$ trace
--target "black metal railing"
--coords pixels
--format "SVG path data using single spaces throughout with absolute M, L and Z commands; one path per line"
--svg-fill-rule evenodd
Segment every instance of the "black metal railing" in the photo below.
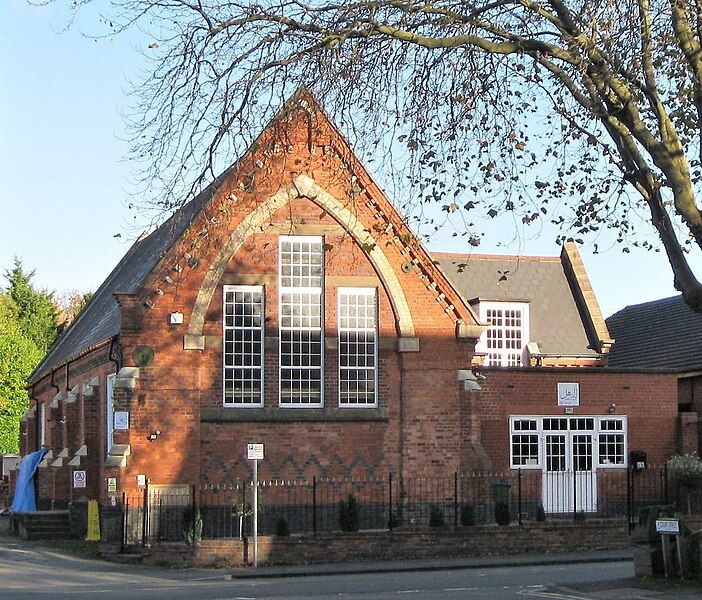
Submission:
M 302 480 L 265 480 L 258 483 L 259 507 L 258 530 L 261 535 L 318 533 L 345 530 L 377 530 L 405 527 L 484 525 L 509 522 L 520 524 L 544 520 L 605 518 L 626 520 L 631 526 L 641 508 L 653 505 L 670 505 L 683 512 L 702 513 L 702 492 L 690 490 L 671 481 L 665 467 L 637 471 L 615 468 L 586 472 L 570 471 L 546 472 L 534 469 L 513 470 L 502 473 L 453 473 L 447 476 L 400 478 L 390 473 L 383 477 L 351 478 L 314 477 Z M 229 485 L 146 486 L 143 491 L 122 495 L 123 541 L 126 546 L 198 539 L 242 538 L 252 531 L 253 482 L 237 481 Z

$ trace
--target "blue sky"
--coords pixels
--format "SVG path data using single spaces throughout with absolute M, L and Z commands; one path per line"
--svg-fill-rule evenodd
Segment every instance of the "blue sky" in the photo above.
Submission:
M 125 252 L 136 235 L 149 224 L 145 217 L 127 209 L 134 168 L 125 158 L 127 151 L 122 113 L 128 109 L 127 84 L 144 65 L 138 51 L 146 42 L 133 35 L 95 41 L 75 30 L 59 33 L 66 21 L 62 6 L 30 7 L 25 0 L 4 0 L 0 9 L 0 131 L 0 171 L 4 179 L 0 195 L 0 268 L 11 267 L 13 256 L 19 256 L 27 268 L 36 269 L 36 283 L 50 290 L 94 291 Z M 617 246 L 595 256 L 589 244 L 580 249 L 594 288 L 606 316 L 625 306 L 675 294 L 670 269 L 663 254 L 635 250 L 625 255 Z M 548 229 L 515 232 L 513 225 L 505 218 L 485 223 L 486 236 L 479 253 L 557 255 L 556 231 Z M 429 242 L 429 249 L 466 252 L 465 242 L 448 231 Z M 651 241 L 655 239 L 650 226 L 642 223 L 641 234 Z M 692 259 L 697 272 L 702 274 L 702 261 L 698 252 Z M 84 27 L 94 21 L 86 17 Z M 598 239 L 601 248 L 609 245 Z

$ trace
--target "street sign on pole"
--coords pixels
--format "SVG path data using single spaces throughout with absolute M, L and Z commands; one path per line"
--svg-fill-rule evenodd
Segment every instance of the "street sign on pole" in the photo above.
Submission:
M 248 443 L 247 446 L 247 456 L 249 460 L 264 460 L 264 444 L 256 443 Z
M 254 567 L 257 567 L 258 559 L 258 478 L 257 469 L 258 461 L 264 459 L 264 444 L 258 443 L 249 443 L 247 446 L 247 458 L 254 461 L 253 468 L 254 489 L 253 492 L 253 526 L 254 548 Z

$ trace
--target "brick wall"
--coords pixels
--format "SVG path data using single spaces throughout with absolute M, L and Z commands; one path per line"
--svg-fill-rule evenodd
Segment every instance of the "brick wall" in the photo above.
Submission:
M 281 565 L 314 564 L 387 560 L 414 560 L 442 558 L 500 556 L 626 549 L 630 546 L 627 526 L 621 523 L 595 522 L 580 524 L 565 522 L 517 527 L 478 527 L 457 529 L 440 528 L 425 530 L 398 530 L 391 532 L 371 532 L 324 534 L 309 536 L 274 537 L 260 536 L 258 542 L 258 564 Z M 239 540 L 210 540 L 200 542 L 195 548 L 182 544 L 164 544 L 145 549 L 141 562 L 145 564 L 186 567 L 234 567 L 253 562 L 253 541 L 250 537 L 245 543 Z
M 108 346 L 97 349 L 71 364 L 67 382 L 65 368 L 54 376 L 52 386 L 50 374 L 36 383 L 31 405 L 42 403 L 46 406 L 47 423 L 46 447 L 52 451 L 53 457 L 47 466 L 38 468 L 36 476 L 38 505 L 42 508 L 61 507 L 74 500 L 100 499 L 105 486 L 101 469 L 105 450 L 105 379 L 108 373 L 115 371 L 115 365 L 107 358 Z M 27 440 L 25 452 L 32 452 L 38 449 L 39 408 L 27 420 Z M 86 488 L 72 488 L 74 470 L 86 470 Z M 87 455 L 81 457 L 79 466 L 68 465 L 82 445 L 87 445 Z M 61 466 L 51 466 L 65 448 L 69 453 L 61 462 Z M 84 394 L 83 384 L 94 382 L 96 377 L 97 383 L 88 394 Z M 57 407 L 50 409 L 50 405 L 57 393 L 61 393 Z M 67 402 L 71 390 L 76 391 Z
M 673 375 L 617 372 L 604 369 L 485 369 L 481 372 L 487 377 L 481 384 L 483 391 L 470 399 L 478 414 L 481 439 L 496 471 L 509 468 L 509 416 L 514 415 L 565 415 L 565 408 L 557 406 L 557 382 L 580 383 L 580 406 L 573 408 L 573 415 L 608 415 L 614 403 L 613 416 L 628 416 L 628 450 L 646 450 L 650 465 L 660 465 L 676 451 L 677 404 L 676 379 Z

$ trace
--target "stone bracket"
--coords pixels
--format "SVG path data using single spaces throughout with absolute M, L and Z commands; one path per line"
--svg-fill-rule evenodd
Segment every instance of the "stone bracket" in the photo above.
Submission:
M 114 385 L 114 389 L 134 389 L 136 386 L 136 381 L 139 377 L 139 367 L 122 367 L 117 374 Z
M 399 337 L 397 340 L 397 351 L 401 353 L 408 352 L 419 352 L 420 347 L 419 346 L 420 341 L 418 337 Z
M 52 450 L 49 450 L 45 455 L 38 465 L 39 468 L 44 468 L 49 466 L 50 462 L 53 458 L 53 454 Z
M 130 444 L 113 444 L 110 449 L 107 457 L 105 461 L 105 467 L 117 467 L 122 468 L 127 466 L 127 458 L 131 453 L 131 448 Z
M 201 335 L 185 334 L 183 341 L 183 350 L 205 350 L 205 336 Z
M 456 323 L 456 337 L 459 339 L 478 339 L 484 331 L 488 329 L 488 325 L 473 325 L 461 321 Z
M 55 409 L 59 408 L 59 403 L 61 399 L 61 393 L 57 393 L 52 400 L 48 408 Z

